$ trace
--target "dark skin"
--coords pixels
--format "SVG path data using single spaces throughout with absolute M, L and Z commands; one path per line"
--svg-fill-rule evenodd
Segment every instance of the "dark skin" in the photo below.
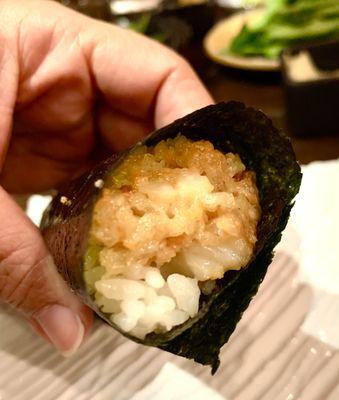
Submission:
M 53 2 L 37 0 L 3 0 L 0 4 L 0 32 L 2 39 L 0 50 L 0 83 L 2 90 L 0 96 L 0 221 L 0 299 L 16 307 L 30 322 L 37 331 L 63 352 L 74 351 L 90 330 L 92 314 L 70 291 L 57 274 L 53 261 L 46 248 L 39 232 L 15 203 L 9 194 L 40 192 L 57 187 L 90 167 L 103 156 L 130 146 L 149 132 L 213 101 L 210 96 L 187 63 L 172 51 L 142 36 L 84 17 Z

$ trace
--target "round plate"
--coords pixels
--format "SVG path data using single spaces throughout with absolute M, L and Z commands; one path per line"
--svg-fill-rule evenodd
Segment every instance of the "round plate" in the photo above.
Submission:
M 263 15 L 264 11 L 263 9 L 237 13 L 221 21 L 212 28 L 207 34 L 204 40 L 204 49 L 208 56 L 214 61 L 220 64 L 237 68 L 242 69 L 262 71 L 278 71 L 280 68 L 280 61 L 278 60 L 267 59 L 263 57 L 245 57 L 228 54 L 220 54 L 221 50 L 230 45 L 235 36 L 237 36 L 245 24 L 251 24 L 255 22 Z

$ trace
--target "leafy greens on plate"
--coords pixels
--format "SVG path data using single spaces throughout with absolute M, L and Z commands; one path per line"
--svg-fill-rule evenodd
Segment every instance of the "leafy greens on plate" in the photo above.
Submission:
M 284 48 L 305 43 L 318 41 L 339 39 L 339 0 L 268 0 L 266 9 L 261 19 L 250 26 L 246 24 L 235 38 L 229 47 L 223 49 L 220 53 L 225 54 L 233 53 L 237 55 L 249 57 L 254 56 L 261 56 L 272 59 L 276 59 Z

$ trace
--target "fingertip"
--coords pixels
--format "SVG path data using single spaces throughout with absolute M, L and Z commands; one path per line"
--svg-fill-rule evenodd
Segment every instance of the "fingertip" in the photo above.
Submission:
M 64 346 L 59 346 L 60 338 L 57 338 L 51 341 L 51 335 L 46 332 L 46 325 L 44 325 L 44 321 L 38 317 L 34 319 L 32 318 L 26 318 L 26 320 L 35 333 L 36 333 L 43 339 L 48 343 L 52 345 L 57 348 L 63 356 L 68 357 L 74 354 L 81 345 L 83 343 L 87 340 L 90 334 L 93 324 L 93 312 L 88 306 L 82 305 L 80 310 L 78 310 L 79 317 L 75 312 L 75 318 L 78 323 L 78 328 L 79 332 L 75 337 L 73 345 L 68 350 L 64 350 Z M 59 320 L 59 325 L 63 325 L 67 323 L 67 319 Z M 54 335 L 55 331 L 51 334 Z M 53 326 L 51 330 L 54 330 Z M 49 329 L 47 326 L 47 330 Z
M 48 307 L 38 312 L 35 317 L 35 321 L 39 326 L 50 341 L 59 352 L 65 356 L 69 356 L 75 353 L 81 345 L 84 339 L 86 330 L 82 319 L 70 309 L 60 305 L 56 304 Z
M 117 111 L 107 105 L 103 105 L 98 109 L 97 118 L 97 122 L 100 133 L 104 143 L 112 150 L 116 152 L 120 152 L 127 149 L 132 146 L 152 131 L 155 128 L 151 122 Z

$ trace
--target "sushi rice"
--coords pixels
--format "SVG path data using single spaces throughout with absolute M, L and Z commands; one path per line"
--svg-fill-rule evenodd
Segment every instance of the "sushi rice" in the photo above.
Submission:
M 85 257 L 85 281 L 89 292 L 103 313 L 124 332 L 141 339 L 151 332 L 159 333 L 168 331 L 198 314 L 201 294 L 209 294 L 213 289 L 214 281 L 223 277 L 227 270 L 238 270 L 247 265 L 251 258 L 256 241 L 256 229 L 260 216 L 260 206 L 254 173 L 246 169 L 239 156 L 231 153 L 223 154 L 207 141 L 192 141 L 180 135 L 175 138 L 160 142 L 154 147 L 138 146 L 127 155 L 121 163 L 107 178 L 100 197 L 95 204 L 88 247 Z

